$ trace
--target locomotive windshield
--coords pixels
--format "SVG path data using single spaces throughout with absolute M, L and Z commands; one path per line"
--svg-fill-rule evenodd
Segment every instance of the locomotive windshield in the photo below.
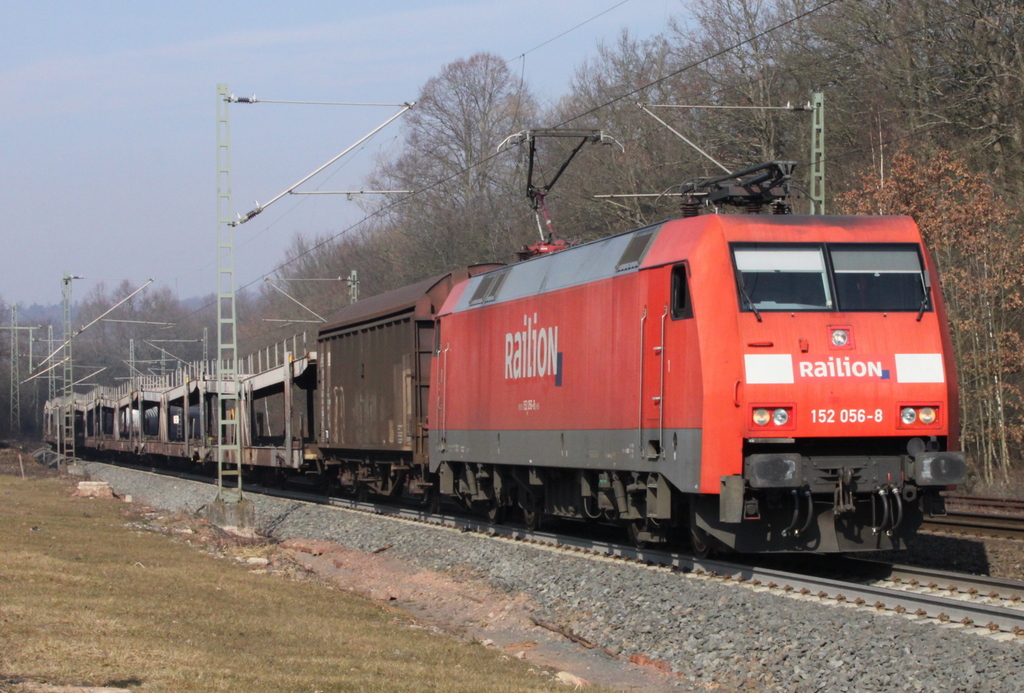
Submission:
M 921 262 L 916 246 L 910 245 L 881 246 L 877 245 L 838 245 L 830 247 L 839 310 L 860 311 L 919 311 L 925 298 L 925 290 Z
M 741 290 L 741 304 L 744 309 L 769 310 L 831 310 L 832 300 L 821 247 L 761 246 L 754 248 L 735 248 L 734 254 Z
M 831 244 L 816 246 L 785 244 L 746 244 L 733 247 L 741 309 L 745 311 L 921 311 L 930 309 L 921 259 L 917 245 L 911 244 Z

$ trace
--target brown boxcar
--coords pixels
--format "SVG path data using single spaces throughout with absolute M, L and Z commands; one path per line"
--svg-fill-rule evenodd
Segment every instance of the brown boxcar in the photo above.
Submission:
M 339 476 L 344 487 L 364 486 L 367 491 L 389 494 L 408 479 L 410 470 L 416 466 L 418 477 L 427 463 L 428 450 L 426 436 L 431 355 L 434 345 L 435 316 L 454 285 L 476 274 L 502 266 L 488 264 L 465 268 L 357 302 L 334 314 L 319 334 L 319 359 L 320 431 L 317 444 L 328 466 L 341 465 Z

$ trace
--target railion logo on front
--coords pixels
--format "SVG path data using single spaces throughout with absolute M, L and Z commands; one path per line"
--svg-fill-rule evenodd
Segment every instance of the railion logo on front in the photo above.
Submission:
M 856 360 L 849 357 L 829 357 L 825 360 L 811 361 L 798 361 L 799 377 L 804 378 L 841 378 L 845 377 L 886 379 L 890 379 L 890 370 L 883 368 L 882 361 L 874 361 Z
M 523 330 L 505 333 L 504 342 L 504 376 L 506 380 L 554 376 L 556 380 L 556 385 L 561 385 L 561 355 L 558 350 L 558 326 L 538 327 L 538 313 L 523 316 Z

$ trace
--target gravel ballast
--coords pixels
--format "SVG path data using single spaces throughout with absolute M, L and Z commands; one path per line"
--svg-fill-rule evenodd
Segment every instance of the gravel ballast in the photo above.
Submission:
M 784 691 L 958 691 L 1024 690 L 1024 642 L 1003 642 L 889 614 L 798 600 L 671 572 L 607 560 L 588 558 L 335 508 L 258 495 L 247 496 L 255 506 L 257 530 L 280 540 L 292 538 L 323 539 L 366 552 L 388 546 L 388 552 L 431 570 L 469 572 L 502 589 L 530 596 L 541 610 L 540 617 L 624 657 L 637 654 L 668 663 L 687 682 L 721 690 Z M 193 513 L 212 500 L 214 493 L 209 485 L 94 463 L 83 463 L 90 478 L 108 481 L 118 493 L 130 495 L 156 508 Z

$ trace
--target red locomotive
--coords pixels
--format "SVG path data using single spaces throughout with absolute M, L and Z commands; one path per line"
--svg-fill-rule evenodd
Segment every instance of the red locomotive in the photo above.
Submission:
M 442 493 L 481 503 L 497 514 L 513 503 L 522 507 L 529 524 L 545 515 L 627 524 L 636 542 L 663 541 L 686 527 L 698 552 L 716 544 L 742 551 L 856 551 L 901 548 L 927 513 L 943 512 L 940 489 L 966 481 L 966 463 L 958 448 L 957 379 L 936 269 L 911 218 L 782 215 L 706 215 L 665 222 L 483 274 L 455 287 L 439 314 L 431 393 L 430 471 L 438 474 Z M 713 188 L 712 201 L 741 203 L 755 209 L 782 196 L 776 186 L 789 172 L 774 165 L 741 172 L 769 171 L 738 186 Z
M 534 523 L 543 515 L 628 523 L 637 541 L 664 541 L 679 527 L 688 527 L 699 549 L 711 541 L 742 551 L 848 551 L 899 548 L 920 524 L 923 512 L 940 510 L 939 490 L 964 481 L 966 467 L 957 447 L 957 381 L 937 278 L 913 220 L 903 217 L 804 217 L 785 215 L 705 215 L 651 226 L 480 275 L 454 288 L 438 316 L 439 342 L 432 373 L 430 469 L 440 475 L 442 492 L 504 508 L 515 500 Z

